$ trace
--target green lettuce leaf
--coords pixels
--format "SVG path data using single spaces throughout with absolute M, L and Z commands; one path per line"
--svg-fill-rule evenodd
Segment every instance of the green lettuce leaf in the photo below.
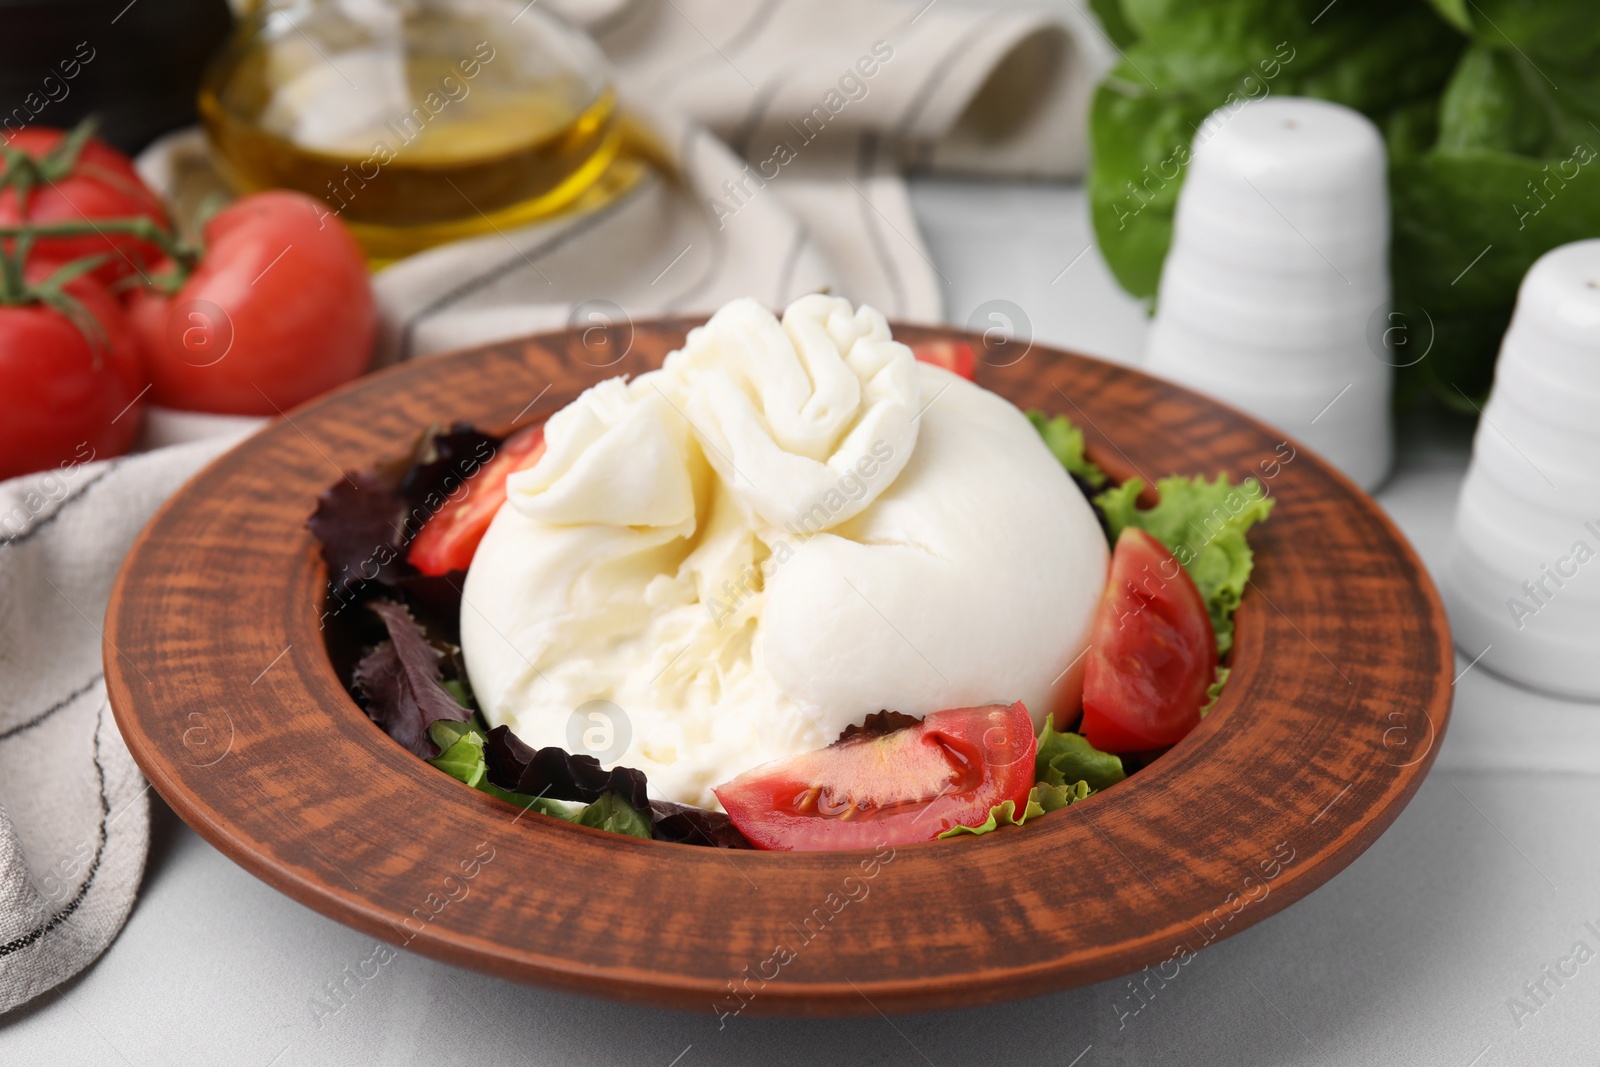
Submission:
M 427 762 L 471 787 L 502 799 L 510 803 L 567 821 L 579 821 L 585 806 L 534 796 L 511 792 L 495 786 L 487 780 L 487 767 L 484 755 L 485 736 L 477 722 L 465 723 L 446 721 L 432 723 L 429 731 L 433 740 L 442 750 L 440 756 Z
M 1028 818 L 1044 814 L 1044 809 L 1034 801 L 1030 790 L 1030 797 L 1022 814 L 1018 815 L 1014 801 L 1007 800 L 991 808 L 986 822 L 973 826 L 958 825 L 940 833 L 939 838 L 944 839 L 966 835 L 981 835 L 991 832 L 1001 826 L 1022 826 Z
M 1028 806 L 1030 810 L 1037 804 L 1043 814 L 1054 811 L 1086 798 L 1098 790 L 1091 788 L 1088 783 L 1080 780 L 1067 785 L 1056 785 L 1046 782 L 1037 782 L 1030 791 Z
M 472 788 L 480 788 L 486 776 L 486 766 L 483 758 L 481 737 L 474 732 L 468 731 L 447 748 L 441 742 L 442 754 L 429 763 Z M 434 730 L 436 740 L 442 731 Z
M 1080 479 L 1092 489 L 1100 489 L 1108 481 L 1104 471 L 1086 458 L 1083 433 L 1067 417 L 1058 415 L 1053 418 L 1035 409 L 1027 411 L 1027 416 L 1051 452 L 1069 473 Z
M 1221 694 L 1231 672 L 1230 668 L 1219 665 L 1215 669 L 1215 675 L 1213 683 L 1208 687 L 1206 703 L 1200 708 L 1200 714 L 1203 719 L 1212 709 L 1220 698 Z
M 1047 719 L 1038 741 L 1036 761 L 1036 780 L 1043 785 L 1061 787 L 1080 782 L 1096 792 L 1125 779 L 1126 775 L 1121 759 L 1115 755 L 1097 750 L 1081 734 L 1055 731 L 1051 720 Z
M 1085 798 L 1095 792 L 1084 782 L 1080 781 L 1064 787 L 1041 782 L 1032 787 L 1022 812 L 1018 813 L 1016 803 L 1010 799 L 992 807 L 985 822 L 974 826 L 956 826 L 938 835 L 942 839 L 968 835 L 980 835 L 988 833 L 1002 826 L 1023 826 L 1027 821 Z
M 578 824 L 616 833 L 648 839 L 652 837 L 651 820 L 641 813 L 616 793 L 606 793 L 587 806 L 575 820 Z
M 1098 495 L 1095 501 L 1107 519 L 1113 540 L 1129 525 L 1143 529 L 1164 544 L 1188 573 L 1206 602 L 1217 640 L 1219 656 L 1232 648 L 1234 615 L 1253 567 L 1253 555 L 1244 534 L 1255 522 L 1267 519 L 1275 503 L 1253 477 L 1234 487 L 1226 475 L 1220 473 L 1212 483 L 1201 477 L 1170 476 L 1157 481 L 1161 501 L 1151 509 L 1138 508 L 1137 499 L 1145 484 L 1138 477 Z
M 1125 779 L 1126 775 L 1120 757 L 1094 749 L 1080 734 L 1056 732 L 1048 718 L 1039 738 L 1035 767 L 1036 781 L 1021 812 L 1012 799 L 993 806 L 984 822 L 973 826 L 956 826 L 940 834 L 940 838 L 984 834 L 1003 826 L 1021 826 L 1031 819 L 1067 806 Z

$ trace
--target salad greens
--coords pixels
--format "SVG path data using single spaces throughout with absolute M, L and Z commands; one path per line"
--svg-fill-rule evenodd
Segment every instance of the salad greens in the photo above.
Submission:
M 1094 501 L 1107 519 L 1113 540 L 1129 525 L 1143 529 L 1162 543 L 1186 569 L 1207 604 L 1221 656 L 1232 647 L 1234 614 L 1253 568 L 1253 554 L 1244 534 L 1254 523 L 1266 519 L 1275 503 L 1254 477 L 1234 487 L 1225 474 L 1220 474 L 1209 484 L 1204 477 L 1169 476 L 1158 480 L 1159 504 L 1149 509 L 1138 508 L 1137 499 L 1145 484 L 1138 477 L 1100 494 Z
M 559 748 L 530 749 L 502 726 L 489 730 L 480 717 L 453 637 L 461 605 L 459 576 L 424 577 L 405 558 L 406 545 L 423 523 L 480 466 L 500 440 L 466 425 L 426 429 L 405 459 L 343 477 L 322 493 L 308 525 L 318 542 L 330 577 L 322 622 L 335 636 L 329 652 L 350 644 L 365 651 L 340 670 L 370 717 L 402 746 L 463 783 L 518 806 L 569 821 L 629 835 L 729 848 L 750 848 L 725 814 L 649 800 L 644 773 L 628 768 L 603 769 L 591 755 L 573 755 Z
M 575 820 L 578 824 L 611 832 L 648 839 L 652 837 L 652 824 L 649 817 L 614 793 L 605 793 L 582 810 Z
M 1076 479 L 1087 485 L 1090 490 L 1100 490 L 1108 480 L 1103 470 L 1086 458 L 1083 432 L 1065 416 L 1059 415 L 1052 418 L 1037 409 L 1026 412 L 1028 418 L 1051 452 L 1068 472 Z
M 579 824 L 645 838 L 652 836 L 650 819 L 625 798 L 613 792 L 604 792 L 586 805 L 552 795 L 535 795 L 501 787 L 491 780 L 485 753 L 491 731 L 484 731 L 474 717 L 474 722 L 436 722 L 431 729 L 432 738 L 443 751 L 437 758 L 429 760 L 432 765 L 469 786 L 529 810 Z M 547 785 L 544 794 L 556 793 Z
M 988 833 L 1002 826 L 1023 826 L 1029 820 L 1084 799 L 1094 792 L 1084 781 L 1078 781 L 1069 786 L 1057 786 L 1042 782 L 1036 783 L 1031 789 L 1022 812 L 1017 812 L 1015 801 L 1007 800 L 992 807 L 985 822 L 973 826 L 957 825 L 941 833 L 938 838 L 945 839 L 967 835 L 980 835 Z
M 354 684 L 368 703 L 369 714 L 387 733 L 414 754 L 426 760 L 438 755 L 438 747 L 429 734 L 430 726 L 441 721 L 465 722 L 470 713 L 443 685 L 440 663 L 445 653 L 430 643 L 404 604 L 388 599 L 371 601 L 368 608 L 381 619 L 388 636 L 361 659 L 353 672 Z
M 319 495 L 317 507 L 307 524 L 319 544 L 329 578 L 330 609 L 324 623 L 352 600 L 385 590 L 410 592 L 443 608 L 459 608 L 458 584 L 425 577 L 406 560 L 407 545 L 426 521 L 501 443 L 499 438 L 460 424 L 447 427 L 431 426 L 416 439 L 408 456 L 368 471 L 350 472 Z
M 1207 701 L 1200 709 L 1200 714 L 1203 719 L 1214 707 L 1222 693 L 1232 669 L 1219 664 L 1215 671 L 1215 679 L 1207 690 Z
M 649 799 L 644 773 L 623 766 L 605 770 L 595 758 L 554 747 L 531 749 L 504 726 L 488 729 L 477 709 L 453 633 L 460 606 L 459 584 L 450 577 L 426 579 L 404 559 L 404 547 L 453 478 L 465 478 L 475 457 L 498 440 L 462 425 L 424 432 L 408 459 L 342 479 L 322 494 L 310 524 L 331 574 L 323 622 L 336 628 L 330 651 L 342 645 L 365 649 L 341 670 L 371 718 L 407 749 L 465 785 L 530 811 L 628 836 L 729 848 L 752 848 L 725 813 Z M 1208 605 L 1222 653 L 1231 643 L 1232 617 L 1254 563 L 1244 532 L 1269 514 L 1273 505 L 1254 478 L 1234 487 L 1227 478 L 1161 478 L 1157 506 L 1139 508 L 1140 480 L 1117 486 L 1086 456 L 1084 435 L 1068 418 L 1032 412 L 1028 416 L 1054 456 L 1091 498 L 1092 504 L 1110 540 L 1131 524 L 1147 531 L 1165 544 L 1190 574 Z M 941 837 L 982 834 L 1068 806 L 1127 778 L 1123 759 L 1047 722 L 1037 740 L 1033 785 L 1021 810 L 1010 800 L 992 808 L 984 824 L 952 828 Z M 845 730 L 840 740 L 891 733 L 922 721 L 886 709 Z M 1203 714 L 1214 704 L 1229 671 L 1219 665 Z
M 1036 777 L 1039 783 L 1061 788 L 1071 783 L 1079 783 L 1096 792 L 1125 779 L 1126 774 L 1120 757 L 1097 750 L 1081 734 L 1055 731 L 1052 721 L 1047 720 L 1039 737 L 1036 758 Z
M 1200 125 L 1213 111 L 1272 94 L 1311 96 L 1347 105 L 1371 116 L 1385 136 L 1390 156 L 1395 307 L 1408 334 L 1401 393 L 1427 391 L 1463 411 L 1488 388 L 1493 362 L 1522 276 L 1535 258 L 1552 248 L 1600 232 L 1600 100 L 1600 19 L 1580 0 L 1339 0 L 1092 0 L 1092 7 L 1124 57 L 1099 85 L 1091 109 L 1092 166 L 1087 185 L 1098 244 L 1125 290 L 1154 303 L 1179 191 Z
M 1029 820 L 1077 802 L 1126 778 L 1122 762 L 1118 756 L 1098 751 L 1080 734 L 1056 731 L 1048 719 L 1039 737 L 1036 760 L 1036 781 L 1021 812 L 1012 799 L 991 807 L 987 820 L 974 826 L 956 826 L 939 834 L 940 838 L 985 834 L 1003 826 L 1023 826 Z

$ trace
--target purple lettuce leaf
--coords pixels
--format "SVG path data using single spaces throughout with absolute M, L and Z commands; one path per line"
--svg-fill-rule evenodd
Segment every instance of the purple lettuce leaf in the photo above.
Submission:
M 889 734 L 921 723 L 921 718 L 886 709 L 865 716 L 862 724 L 849 724 L 840 735 L 834 744 L 855 739 L 868 740 Z
M 436 721 L 467 722 L 471 712 L 456 701 L 443 686 L 441 663 L 444 658 L 402 604 L 389 600 L 377 600 L 368 605 L 382 622 L 390 637 L 365 654 L 355 668 L 354 683 L 366 702 L 368 714 L 391 737 L 421 759 L 435 759 L 441 752 L 427 730 Z
M 547 747 L 535 750 L 520 740 L 505 725 L 490 729 L 484 748 L 488 780 L 497 787 L 519 793 L 561 800 L 591 803 L 607 792 L 616 793 L 641 812 L 648 810 L 649 803 L 644 772 L 622 766 L 606 771 L 593 756 L 572 754 L 559 747 Z
M 754 848 L 725 813 L 654 799 L 650 804 L 654 839 L 693 845 L 708 845 L 722 848 L 747 849 Z
M 459 607 L 459 575 L 430 578 L 422 575 L 405 559 L 408 546 L 429 518 L 460 492 L 467 479 L 495 454 L 501 439 L 461 423 L 446 429 L 431 427 L 420 435 L 407 457 L 366 471 L 348 473 L 322 493 L 307 525 L 320 545 L 332 592 L 341 597 L 402 590 L 444 615 Z

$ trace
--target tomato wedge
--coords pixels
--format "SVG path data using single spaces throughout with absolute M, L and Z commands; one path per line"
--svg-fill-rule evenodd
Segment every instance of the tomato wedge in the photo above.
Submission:
M 905 844 L 932 840 L 953 826 L 982 824 L 993 806 L 1009 799 L 1023 806 L 1034 781 L 1035 738 L 1031 717 L 1022 703 L 937 711 L 916 724 L 887 734 L 861 734 L 820 749 L 763 765 L 713 789 L 736 827 L 759 849 L 817 851 Z
M 941 340 L 921 341 L 910 345 L 916 360 L 939 366 L 968 380 L 974 380 L 976 361 L 975 353 L 971 344 L 963 341 Z
M 1173 745 L 1195 726 L 1217 663 L 1216 640 L 1205 603 L 1187 572 L 1155 537 L 1131 526 L 1120 534 L 1113 553 L 1109 582 L 1094 624 L 1085 670 L 1081 733 L 1098 749 L 1114 753 L 1138 752 Z
M 459 501 L 448 503 L 428 519 L 412 542 L 407 555 L 409 562 L 425 575 L 438 576 L 457 570 L 466 570 L 493 518 L 507 498 L 506 479 L 511 473 L 533 466 L 544 454 L 543 425 L 525 428 L 502 442 L 495 456 L 466 480 L 467 492 Z

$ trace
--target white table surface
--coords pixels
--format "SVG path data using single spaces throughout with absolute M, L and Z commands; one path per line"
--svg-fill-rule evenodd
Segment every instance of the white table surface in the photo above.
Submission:
M 1475 667 L 1459 678 L 1452 722 L 1432 773 L 1390 831 L 1343 873 L 1288 910 L 1205 950 L 1137 1014 L 1126 1015 L 1125 982 L 1112 982 L 998 1007 L 922 1015 L 820 1022 L 736 1018 L 721 1032 L 713 1015 L 632 1008 L 507 983 L 402 952 L 333 1014 L 318 1016 L 314 999 L 372 953 L 376 942 L 303 908 L 233 865 L 155 800 L 152 850 L 142 894 L 125 929 L 98 964 L 74 981 L 0 1021 L 0 1064 L 274 1064 L 616 1064 L 688 1067 L 715 1064 L 1053 1064 L 1070 1067 L 1125 1065 L 1383 1064 L 1452 1067 L 1594 1064 L 1600 1056 L 1600 935 L 1600 849 L 1600 708 L 1533 694 Z M 949 280 L 948 317 L 960 324 L 984 301 L 1002 297 L 1024 308 L 1037 339 L 1120 360 L 1136 360 L 1145 326 L 1141 310 L 1117 290 L 1094 250 L 1061 272 L 1090 242 L 1083 195 L 1077 186 L 918 181 L 913 196 L 936 262 Z M 1429 420 L 1402 427 L 1399 469 L 1378 496 L 1431 566 L 1440 559 L 1470 444 L 1463 427 Z M 1508 1002 L 1580 942 L 1598 954 L 1515 1021 Z

